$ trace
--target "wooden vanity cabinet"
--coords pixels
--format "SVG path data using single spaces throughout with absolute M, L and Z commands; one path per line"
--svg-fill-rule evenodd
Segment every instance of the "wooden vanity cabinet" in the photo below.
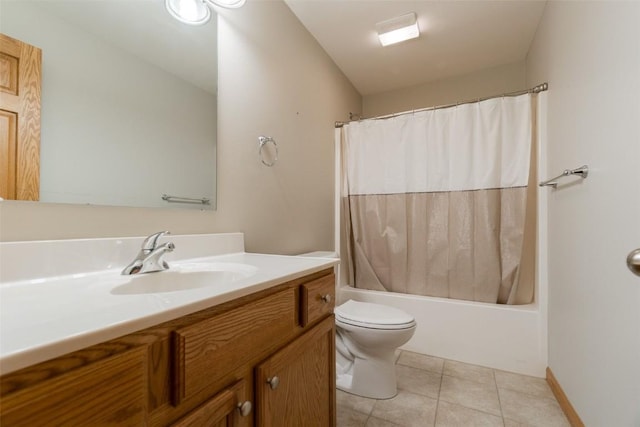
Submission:
M 335 330 L 333 314 L 335 279 L 332 269 L 327 269 L 163 324 L 85 349 L 0 377 L 0 426 L 70 425 L 165 426 L 189 427 L 210 426 L 243 427 L 254 426 L 335 426 Z

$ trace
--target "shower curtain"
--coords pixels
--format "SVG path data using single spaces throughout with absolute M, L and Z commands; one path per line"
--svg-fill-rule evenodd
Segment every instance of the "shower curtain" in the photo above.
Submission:
M 533 265 L 535 238 L 535 167 L 531 168 L 535 121 L 534 95 L 526 94 L 515 97 L 504 97 L 452 107 L 399 115 L 395 117 L 354 122 L 344 126 L 342 132 L 342 208 L 349 283 L 360 288 L 496 303 L 519 304 L 532 302 L 534 288 Z

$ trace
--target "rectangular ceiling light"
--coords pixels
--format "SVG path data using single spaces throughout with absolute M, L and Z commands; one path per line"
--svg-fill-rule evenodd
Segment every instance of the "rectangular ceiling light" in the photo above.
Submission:
M 420 33 L 418 27 L 416 14 L 412 12 L 399 17 L 380 22 L 376 24 L 376 30 L 382 46 L 386 46 L 419 37 Z

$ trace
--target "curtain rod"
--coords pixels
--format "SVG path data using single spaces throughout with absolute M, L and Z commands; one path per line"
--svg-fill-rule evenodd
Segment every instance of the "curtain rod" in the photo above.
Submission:
M 548 83 L 545 82 L 529 89 L 513 92 L 506 93 L 498 95 L 460 102 L 418 109 L 369 118 L 360 118 L 356 120 L 351 120 L 346 122 L 338 121 L 335 122 L 335 128 L 340 128 L 354 121 L 369 120 L 377 120 L 386 119 L 408 114 L 424 111 L 441 109 L 454 107 L 460 105 L 474 103 L 496 98 L 499 98 L 508 96 L 512 97 L 530 93 L 537 93 L 548 90 Z M 350 118 L 354 115 L 350 113 Z

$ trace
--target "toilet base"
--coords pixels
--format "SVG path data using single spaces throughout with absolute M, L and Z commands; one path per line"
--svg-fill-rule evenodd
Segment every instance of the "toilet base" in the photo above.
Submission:
M 345 373 L 342 367 L 337 365 L 337 372 L 344 372 L 338 374 L 336 380 L 336 387 L 340 390 L 364 397 L 378 399 L 389 399 L 395 397 L 397 393 L 397 387 L 395 367 L 395 352 L 393 348 L 386 351 L 378 351 L 366 359 L 356 357 L 352 362 L 352 366 Z

